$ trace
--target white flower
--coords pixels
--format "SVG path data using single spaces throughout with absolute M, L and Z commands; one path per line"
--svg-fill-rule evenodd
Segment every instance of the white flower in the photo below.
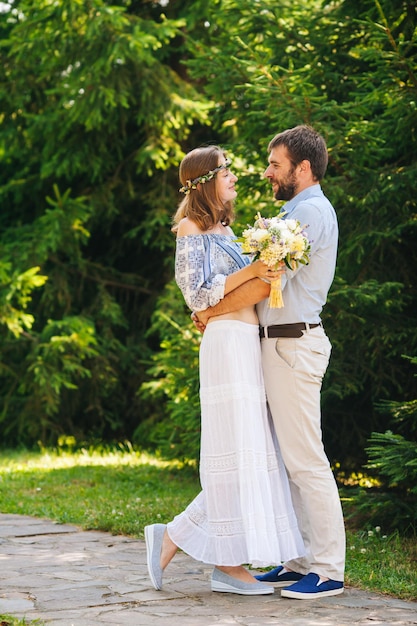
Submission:
M 295 270 L 299 263 L 309 264 L 310 242 L 299 221 L 295 219 L 284 220 L 285 211 L 270 219 L 263 218 L 258 212 L 254 225 L 244 230 L 242 236 L 239 240 L 242 245 L 242 252 L 246 254 L 252 254 L 254 260 L 260 258 L 267 266 L 276 268 L 280 262 L 284 260 L 288 269 Z M 280 279 L 272 281 L 269 306 L 279 308 L 283 305 Z
M 291 219 L 287 219 L 286 222 L 287 228 L 292 231 L 294 231 L 298 228 L 299 224 L 297 220 Z
M 270 233 L 265 229 L 257 229 L 251 232 L 250 238 L 254 241 L 259 243 L 264 241 L 270 239 Z

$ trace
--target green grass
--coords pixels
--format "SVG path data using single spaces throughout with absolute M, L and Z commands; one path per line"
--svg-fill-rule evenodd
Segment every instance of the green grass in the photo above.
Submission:
M 24 619 L 19 619 L 9 615 L 0 615 L 0 626 L 41 626 L 45 623 L 38 620 L 31 621 L 29 622 Z
M 403 599 L 417 601 L 417 548 L 415 538 L 409 538 L 401 537 L 397 532 L 387 536 L 377 527 L 368 531 L 347 531 L 346 582 L 352 586 L 372 591 L 376 591 Z
M 195 472 L 174 462 L 164 462 L 150 455 L 137 452 L 129 446 L 122 446 L 118 449 L 106 450 L 92 449 L 73 452 L 58 450 L 44 450 L 39 453 L 0 451 L 0 512 L 29 515 L 78 525 L 83 528 L 100 530 L 137 537 L 143 537 L 143 528 L 147 523 L 166 522 L 182 510 L 199 491 L 199 482 Z M 397 534 L 386 536 L 383 529 L 348 529 L 347 534 L 347 551 L 346 584 L 410 600 L 417 600 L 417 549 L 415 539 L 401 537 Z M 10 621 L 11 626 L 25 623 Z
M 47 451 L 39 454 L 33 453 L 0 452 L 0 512 L 5 513 L 16 513 L 52 519 L 62 523 L 74 523 L 86 529 L 101 530 L 143 538 L 143 529 L 146 524 L 168 520 L 199 492 L 199 484 L 196 475 L 174 462 L 170 463 L 159 461 L 154 457 L 128 449 L 111 451 L 85 450 L 75 453 Z

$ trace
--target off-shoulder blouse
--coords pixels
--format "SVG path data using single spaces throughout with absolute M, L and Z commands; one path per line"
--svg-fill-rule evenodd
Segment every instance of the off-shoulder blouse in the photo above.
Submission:
M 175 279 L 189 308 L 194 311 L 201 311 L 217 304 L 224 296 L 226 276 L 249 264 L 250 259 L 242 254 L 240 245 L 233 236 L 218 234 L 197 234 L 177 237 L 175 263 Z

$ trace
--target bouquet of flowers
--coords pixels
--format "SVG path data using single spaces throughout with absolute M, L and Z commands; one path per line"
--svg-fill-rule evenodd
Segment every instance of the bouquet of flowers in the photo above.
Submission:
M 242 236 L 239 240 L 242 244 L 242 253 L 253 255 L 253 261 L 259 259 L 272 268 L 277 269 L 284 264 L 288 269 L 293 270 L 301 263 L 305 265 L 309 263 L 309 256 L 311 245 L 304 227 L 295 219 L 283 219 L 285 212 L 281 212 L 278 216 L 270 218 L 263 218 L 258 211 L 254 225 L 243 231 Z M 281 278 L 272 281 L 269 302 L 270 308 L 280 308 L 284 306 L 281 288 Z

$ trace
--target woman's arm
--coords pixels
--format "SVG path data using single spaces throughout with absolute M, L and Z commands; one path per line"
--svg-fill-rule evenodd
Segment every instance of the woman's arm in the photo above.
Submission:
M 268 297 L 270 290 L 270 283 L 255 278 L 244 283 L 229 293 L 217 304 L 204 310 L 193 314 L 193 319 L 198 329 L 203 332 L 208 321 L 212 317 L 236 311 L 249 306 L 254 305 Z
M 277 278 L 281 272 L 279 271 L 274 271 L 262 262 L 258 260 L 227 276 L 225 283 L 225 288 L 224 290 L 225 296 L 239 288 L 244 284 L 257 278 L 272 280 Z M 244 306 L 255 303 L 248 302 Z M 243 307 L 236 307 L 236 310 Z
M 274 280 L 280 274 L 267 267 L 261 260 L 248 265 L 228 275 L 220 273 L 212 273 L 210 265 L 210 242 L 205 233 L 201 232 L 198 226 L 191 220 L 185 218 L 180 222 L 178 227 L 175 266 L 175 279 L 182 292 L 185 300 L 190 309 L 196 311 L 202 311 L 218 304 L 225 296 L 256 277 L 270 280 Z M 233 305 L 233 310 L 237 310 L 239 306 Z

